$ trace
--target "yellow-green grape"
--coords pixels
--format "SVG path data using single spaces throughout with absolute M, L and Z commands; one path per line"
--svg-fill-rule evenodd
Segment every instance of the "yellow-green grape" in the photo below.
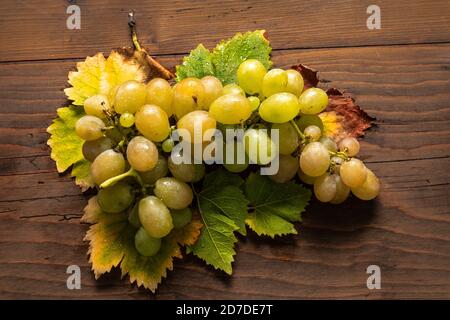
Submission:
M 240 94 L 227 94 L 220 97 L 213 102 L 210 107 L 209 111 L 210 115 L 214 118 L 219 122 L 223 124 L 237 124 L 241 123 L 249 118 L 252 112 L 250 104 L 247 98 Z
M 135 235 L 135 247 L 141 256 L 148 257 L 154 256 L 160 249 L 161 245 L 161 239 L 159 238 L 155 238 L 148 235 L 144 228 L 140 228 Z
M 117 113 L 122 114 L 126 112 L 134 114 L 141 107 L 146 103 L 147 90 L 144 84 L 134 80 L 129 80 L 120 85 L 117 89 L 114 100 L 114 109 Z
M 199 164 L 189 163 L 184 163 L 174 164 L 174 157 L 177 162 L 181 160 L 182 156 L 180 153 L 175 153 L 175 152 L 171 154 L 168 160 L 168 166 L 169 170 L 173 176 L 181 181 L 186 182 L 195 182 L 199 181 L 204 177 L 205 173 L 205 166 L 203 163 Z
M 84 109 L 86 114 L 90 115 L 95 116 L 102 119 L 107 117 L 106 116 L 106 112 L 110 111 L 111 107 L 107 97 L 105 95 L 100 94 L 92 96 L 85 100 L 84 105 Z
M 245 151 L 251 163 L 255 163 L 261 165 L 265 165 L 269 163 L 273 160 L 276 155 L 278 151 L 276 146 L 268 135 L 266 130 L 260 129 L 252 129 L 245 130 L 244 137 L 244 141 Z
M 263 79 L 262 86 L 262 92 L 265 97 L 269 97 L 274 94 L 284 92 L 286 88 L 288 81 L 288 77 L 286 71 L 282 69 L 275 68 L 271 70 L 266 73 Z
M 325 91 L 319 88 L 309 88 L 302 93 L 299 98 L 300 108 L 301 113 L 306 114 L 317 114 L 323 111 L 327 107 L 328 103 L 328 97 Z
M 299 72 L 295 70 L 291 69 L 287 70 L 286 71 L 287 77 L 288 77 L 286 89 L 285 87 L 284 91 L 287 92 L 292 93 L 298 97 L 300 96 L 303 90 L 304 86 L 304 82 L 303 78 Z
M 323 144 L 329 151 L 336 152 L 337 150 L 337 146 L 336 142 L 332 139 L 328 137 L 321 137 L 319 140 L 319 142 Z
M 293 153 L 297 149 L 299 145 L 299 139 L 298 134 L 293 126 L 288 122 L 287 123 L 273 124 L 272 126 L 272 130 L 278 130 L 279 136 L 279 153 L 283 155 L 289 155 Z
M 189 113 L 185 115 L 179 120 L 177 124 L 177 128 L 180 129 L 179 134 L 182 139 L 191 143 L 201 143 L 211 140 L 212 134 L 206 135 L 205 134 L 208 130 L 216 128 L 216 119 L 213 118 L 208 111 L 201 110 L 197 110 Z M 211 130 L 210 133 L 214 133 Z
M 321 143 L 317 142 L 311 142 L 305 146 L 301 153 L 300 158 L 300 166 L 303 172 L 308 175 L 312 177 L 317 177 L 322 175 L 328 170 L 330 163 L 330 158 L 329 151 Z
M 136 136 L 129 142 L 126 151 L 127 159 L 131 167 L 136 170 L 143 172 L 151 170 L 156 166 L 158 159 L 158 150 L 155 144 L 151 141 L 141 136 Z
M 256 111 L 258 108 L 260 104 L 260 101 L 258 97 L 254 96 L 250 96 L 247 98 L 250 104 L 251 108 L 252 111 Z
M 320 139 L 321 135 L 321 129 L 318 127 L 314 125 L 309 125 L 311 126 L 307 126 L 304 131 L 304 134 L 312 140 L 310 141 L 316 141 Z
M 333 168 L 333 172 L 337 174 L 340 174 L 340 167 L 344 161 L 344 159 L 340 157 L 336 156 L 332 156 L 331 159 L 332 166 Z
M 129 222 L 134 228 L 138 229 L 142 226 L 139 219 L 139 201 L 137 201 L 133 206 L 129 207 L 128 212 L 128 220 Z
M 123 127 L 128 128 L 134 125 L 135 122 L 135 118 L 133 114 L 126 112 L 121 115 L 119 119 L 120 125 Z
M 269 178 L 274 181 L 280 183 L 285 183 L 293 179 L 295 176 L 299 168 L 299 162 L 297 158 L 289 155 L 280 155 L 279 158 L 279 167 L 278 172 L 274 175 L 269 175 Z
M 346 152 L 348 156 L 352 157 L 356 156 L 359 152 L 360 148 L 360 145 L 357 139 L 353 137 L 345 137 L 339 144 L 339 149 L 340 151 L 344 151 Z
M 345 161 L 340 167 L 340 175 L 344 183 L 351 188 L 357 188 L 363 185 L 364 181 L 366 180 L 367 174 L 367 169 L 361 160 L 353 158 L 348 161 Z
M 167 114 L 163 109 L 158 106 L 154 105 L 143 105 L 138 111 L 135 116 L 135 121 L 138 131 L 148 139 L 155 142 L 160 142 L 165 140 L 168 136 L 170 132 L 170 126 Z
M 97 196 L 97 200 L 100 207 L 104 212 L 111 213 L 117 213 L 121 212 L 125 210 L 133 203 L 134 199 L 134 194 L 131 186 L 124 182 L 120 181 L 112 186 L 106 188 L 100 189 Z
M 103 136 L 103 132 L 105 125 L 101 119 L 97 117 L 89 115 L 85 115 L 78 120 L 75 125 L 75 130 L 77 135 L 82 139 L 88 141 L 97 140 Z
M 179 119 L 188 113 L 196 110 L 207 109 L 206 100 L 205 89 L 203 85 L 202 81 L 196 78 L 185 78 L 173 87 L 173 93 L 172 110 L 176 117 Z
M 309 185 L 313 185 L 317 177 L 312 177 L 307 175 L 299 168 L 298 172 L 298 176 L 302 182 L 303 182 Z
M 174 209 L 170 210 L 172 217 L 174 228 L 178 229 L 182 228 L 188 224 L 192 219 L 192 213 L 191 209 L 188 207 L 183 209 L 177 210 Z
M 175 145 L 173 140 L 171 138 L 167 138 L 169 139 L 164 140 L 162 144 L 162 150 L 167 153 L 170 153 Z
M 276 93 L 272 95 L 262 102 L 259 108 L 259 113 L 262 119 L 268 122 L 275 123 L 282 123 L 287 122 L 291 120 L 296 117 L 299 112 L 299 104 L 298 99 L 294 94 L 288 93 L 282 92 L 284 93 Z
M 125 160 L 122 154 L 111 149 L 104 151 L 95 158 L 91 165 L 91 175 L 95 183 L 98 185 L 111 178 L 124 173 L 125 169 Z
M 169 210 L 165 204 L 161 200 L 154 196 L 148 196 L 140 200 L 139 205 L 139 219 L 143 227 L 149 236 L 156 238 L 160 238 L 164 237 L 170 233 L 174 226 L 173 225 L 172 217 Z
M 237 72 L 237 77 L 239 85 L 249 94 L 256 94 L 261 91 L 262 83 L 264 77 L 267 71 L 263 64 L 259 60 L 253 59 L 248 59 L 243 62 L 239 65 Z
M 330 203 L 335 204 L 339 204 L 345 201 L 348 197 L 350 192 L 350 188 L 344 184 L 341 177 L 337 174 L 335 174 L 331 175 L 335 178 L 336 184 L 336 194 L 334 198 L 330 201 Z
M 322 202 L 328 202 L 334 199 L 336 195 L 337 191 L 336 182 L 335 178 L 327 173 L 326 173 L 316 179 L 314 183 L 314 193 L 317 199 Z
M 209 110 L 209 106 L 210 106 L 212 102 L 222 95 L 223 95 L 223 86 L 220 80 L 217 78 L 213 76 L 206 76 L 201 79 L 201 81 L 205 90 L 205 110 Z
M 168 172 L 168 163 L 167 159 L 163 156 L 159 154 L 158 159 L 158 160 L 154 168 L 148 171 L 143 172 L 139 172 L 139 174 L 144 184 L 148 184 L 149 185 L 154 183 L 159 179 L 166 176 Z
M 366 178 L 364 182 L 361 186 L 355 188 L 351 188 L 352 193 L 357 197 L 360 199 L 365 200 L 371 200 L 375 198 L 379 193 L 380 188 L 380 184 L 379 180 L 376 176 L 371 170 L 367 169 L 366 168 L 367 174 Z
M 173 97 L 173 92 L 172 88 L 167 80 L 160 78 L 155 78 L 148 82 L 146 87 L 147 91 L 146 104 L 157 105 L 165 111 L 168 116 L 172 116 L 172 106 L 171 108 Z
M 223 146 L 223 166 L 229 171 L 234 173 L 238 173 L 243 171 L 248 168 L 249 164 L 248 158 L 245 152 L 245 147 L 243 141 L 232 141 L 233 145 L 233 159 L 227 152 L 227 144 L 229 148 L 230 147 L 228 143 Z M 227 153 L 229 158 L 232 159 L 227 159 Z M 243 160 L 242 158 L 243 155 Z
M 309 125 L 314 125 L 320 128 L 321 131 L 323 131 L 324 127 L 323 128 L 323 123 L 320 117 L 316 115 L 302 115 L 297 121 L 296 119 L 296 123 L 301 131 L 304 131 L 306 127 L 311 126 Z
M 238 85 L 237 84 L 231 83 L 232 84 L 225 85 L 223 88 L 223 95 L 232 94 L 239 94 L 245 97 L 246 95 L 244 90 Z
M 110 138 L 102 137 L 96 140 L 88 141 L 84 141 L 82 148 L 82 152 L 85 159 L 91 162 L 93 162 L 98 155 L 104 151 L 105 151 L 112 148 L 113 144 L 113 143 Z
M 192 202 L 193 198 L 193 194 L 192 190 L 189 185 L 175 178 L 170 177 L 166 177 L 160 179 L 156 181 L 154 190 L 154 194 L 163 201 L 166 206 L 172 209 L 183 209 L 189 206 Z

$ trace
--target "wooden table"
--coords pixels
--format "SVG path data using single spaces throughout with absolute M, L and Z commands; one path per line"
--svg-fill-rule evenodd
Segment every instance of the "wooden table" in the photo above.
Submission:
M 122 1 L 116 0 L 74 1 L 81 9 L 81 30 L 66 29 L 66 9 L 71 2 L 46 0 L 6 1 L 0 4 L 0 298 L 65 298 L 163 299 L 182 298 L 194 299 L 277 298 L 450 298 L 450 2 L 446 0 L 387 1 L 379 0 L 301 1 Z M 352 200 L 340 206 L 323 205 L 314 202 L 309 206 L 298 235 L 275 240 L 261 239 L 253 234 L 239 242 L 233 277 L 214 271 L 192 256 L 177 262 L 155 295 L 131 285 L 116 272 L 95 281 L 86 257 L 87 245 L 82 239 L 88 227 L 78 221 L 88 197 L 82 194 L 68 175 L 59 175 L 49 155 L 46 128 L 55 116 L 56 108 L 66 103 L 64 92 L 68 71 L 87 55 L 130 44 L 127 26 L 127 13 L 131 8 L 137 12 L 138 30 L 142 43 L 166 66 L 173 68 L 189 50 L 201 42 L 208 47 L 236 32 L 263 28 L 267 30 L 273 46 L 273 60 L 277 66 L 286 67 L 301 62 L 321 71 L 322 87 L 338 87 L 354 94 L 359 104 L 371 115 L 378 119 L 378 125 L 363 138 L 361 156 L 383 181 L 383 188 L 378 200 L 370 202 Z M 68 290 L 66 268 L 73 263 L 81 267 L 82 290 Z M 368 30 L 366 9 L 371 3 L 381 7 L 381 30 Z M 381 290 L 369 290 L 366 286 L 368 265 L 378 265 L 381 269 Z

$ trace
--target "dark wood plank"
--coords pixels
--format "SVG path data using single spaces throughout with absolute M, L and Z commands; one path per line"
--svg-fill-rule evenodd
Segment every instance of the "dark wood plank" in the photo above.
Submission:
M 267 29 L 275 49 L 331 47 L 391 44 L 429 43 L 450 41 L 450 3 L 445 0 L 433 1 L 432 6 L 428 0 L 376 1 L 381 9 L 381 30 L 368 30 L 366 26 L 367 8 L 374 1 L 342 0 L 331 2 L 323 1 L 303 1 L 289 0 L 274 2 L 270 0 L 246 1 L 237 0 L 227 1 L 136 1 L 107 0 L 97 1 L 76 1 L 81 9 L 81 30 L 67 30 L 66 25 L 68 1 L 31 0 L 27 1 L 1 1 L 0 6 L 2 17 L 0 24 L 0 61 L 8 61 L 81 57 L 101 51 L 108 52 L 113 47 L 119 47 L 129 44 L 127 24 L 127 13 L 133 8 L 137 13 L 140 38 L 153 54 L 167 54 L 188 52 L 195 44 L 202 42 L 209 47 L 239 31 Z

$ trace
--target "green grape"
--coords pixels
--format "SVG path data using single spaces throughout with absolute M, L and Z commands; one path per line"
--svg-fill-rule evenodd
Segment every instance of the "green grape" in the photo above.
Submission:
M 217 78 L 213 76 L 206 76 L 201 79 L 201 81 L 205 90 L 205 110 L 209 110 L 209 108 L 213 101 L 215 100 L 222 95 L 223 95 L 223 87 L 221 81 Z
M 304 131 L 304 134 L 312 140 L 310 141 L 317 141 L 320 139 L 321 135 L 321 130 L 319 127 L 314 125 L 309 125 L 311 126 L 307 126 Z
M 317 88 L 309 88 L 302 93 L 299 98 L 300 109 L 301 113 L 306 114 L 317 114 L 323 111 L 327 107 L 328 103 L 328 97 L 325 91 L 321 89 Z
M 138 172 L 144 184 L 148 184 L 149 185 L 153 184 L 159 179 L 166 176 L 168 172 L 168 163 L 167 159 L 163 156 L 159 154 L 158 159 L 158 160 L 155 167 L 149 171 L 142 172 Z
M 228 84 L 223 87 L 223 95 L 232 94 L 237 94 L 241 95 L 245 97 L 246 96 L 245 92 L 239 85 L 232 83 L 230 84 Z
M 362 200 L 371 200 L 375 198 L 379 193 L 380 188 L 380 184 L 379 180 L 376 176 L 371 170 L 367 169 L 366 168 L 367 174 L 366 178 L 364 182 L 361 186 L 355 188 L 351 188 L 352 193 L 357 197 Z
M 341 151 L 345 151 L 349 157 L 353 157 L 357 155 L 358 154 L 360 149 L 360 145 L 357 139 L 353 137 L 345 137 L 339 144 L 339 150 Z
M 122 114 L 126 112 L 133 114 L 140 108 L 145 104 L 146 100 L 147 92 L 146 87 L 144 84 L 134 80 L 129 80 L 120 85 L 117 89 L 114 100 L 114 108 L 117 113 Z
M 332 139 L 324 136 L 319 139 L 319 142 L 323 144 L 328 150 L 332 152 L 336 152 L 337 150 L 337 146 L 336 142 Z
M 142 171 L 143 172 L 151 170 L 156 166 L 158 159 L 158 150 L 155 144 L 151 141 L 141 136 L 136 136 L 129 142 L 126 151 L 127 159 L 132 168 L 138 171 Z
M 128 213 L 128 220 L 131 225 L 135 228 L 137 228 L 137 229 L 141 227 L 141 224 L 139 218 L 139 201 L 137 201 L 133 206 L 129 208 Z
M 309 185 L 313 185 L 317 177 L 312 177 L 307 175 L 299 168 L 298 172 L 298 176 L 302 182 L 303 182 Z
M 331 158 L 331 162 L 333 166 L 333 172 L 337 174 L 340 174 L 340 167 L 344 161 L 341 157 L 336 156 L 332 156 Z
M 192 219 L 192 213 L 191 209 L 188 207 L 183 209 L 177 210 L 174 209 L 170 210 L 172 216 L 174 228 L 178 229 L 182 228 L 188 224 Z
M 202 143 L 211 139 L 211 134 L 206 135 L 207 130 L 214 130 L 216 127 L 216 121 L 207 111 L 201 110 L 197 110 L 189 113 L 185 115 L 180 119 L 177 124 L 177 128 L 180 129 L 179 133 L 183 140 L 192 143 Z M 213 131 L 208 132 L 212 133 Z
M 254 96 L 250 96 L 247 98 L 250 104 L 251 108 L 252 111 L 256 111 L 258 108 L 260 104 L 260 101 L 258 97 Z
M 133 203 L 134 199 L 134 194 L 131 186 L 124 182 L 120 181 L 115 184 L 109 187 L 100 189 L 97 196 L 97 200 L 100 207 L 104 212 L 111 213 L 117 213 L 121 212 L 125 210 Z
M 314 193 L 317 199 L 322 202 L 328 202 L 334 199 L 336 195 L 337 191 L 336 181 L 335 178 L 327 173 L 326 173 L 316 179 L 314 183 Z
M 143 105 L 138 111 L 135 116 L 135 120 L 138 131 L 148 139 L 155 142 L 160 142 L 165 140 L 168 136 L 170 132 L 170 126 L 168 117 L 166 113 L 163 109 L 158 106 L 154 105 Z
M 97 140 L 103 136 L 103 132 L 105 125 L 101 119 L 97 117 L 89 115 L 85 115 L 78 120 L 75 125 L 75 130 L 77 135 L 82 139 L 88 141 Z
M 251 163 L 255 163 L 261 165 L 265 165 L 269 163 L 273 160 L 276 155 L 278 151 L 276 146 L 267 133 L 267 130 L 261 129 L 247 129 L 244 134 L 244 141 L 245 151 Z
M 95 158 L 91 165 L 91 175 L 95 183 L 98 185 L 111 178 L 124 173 L 126 164 L 123 155 L 111 149 L 104 151 Z
M 139 218 L 142 225 L 145 230 L 149 236 L 156 238 L 160 238 L 164 237 L 170 233 L 173 228 L 173 224 L 172 217 L 169 210 L 165 204 L 161 200 L 154 196 L 148 196 L 140 200 L 139 205 Z
M 278 130 L 279 138 L 279 153 L 283 155 L 289 155 L 293 153 L 297 149 L 299 145 L 299 139 L 298 134 L 293 126 L 288 122 L 285 123 L 275 124 L 272 125 L 272 130 Z
M 172 115 L 172 106 L 171 108 L 173 97 L 173 92 L 172 88 L 167 80 L 160 78 L 155 78 L 148 82 L 146 87 L 147 93 L 146 100 L 146 104 L 156 105 L 163 109 L 169 117 Z
M 167 153 L 170 153 L 175 145 L 173 140 L 171 138 L 167 138 L 169 139 L 164 140 L 162 144 L 162 150 Z
M 205 89 L 203 85 L 202 81 L 196 78 L 185 78 L 173 87 L 173 93 L 172 110 L 176 117 L 179 119 L 188 113 L 195 110 L 207 109 L 206 102 L 206 98 Z
M 336 194 L 334 198 L 330 201 L 330 203 L 335 204 L 339 204 L 345 201 L 348 197 L 350 192 L 350 188 L 344 184 L 341 178 L 338 174 L 335 174 L 331 175 L 335 178 L 336 184 Z
M 134 125 L 135 122 L 135 118 L 133 114 L 126 112 L 121 115 L 119 119 L 120 125 L 123 127 L 128 128 Z
M 266 73 L 263 79 L 262 86 L 262 92 L 265 97 L 269 97 L 274 94 L 284 92 L 288 83 L 288 77 L 286 71 L 282 69 L 275 68 L 271 70 Z
M 227 146 L 230 147 L 229 144 L 225 144 L 223 148 L 223 166 L 229 171 L 234 173 L 238 173 L 243 171 L 247 169 L 249 165 L 248 158 L 245 152 L 245 147 L 243 141 L 233 141 L 233 159 L 227 159 Z M 243 155 L 243 160 L 242 158 Z
M 220 97 L 213 102 L 210 107 L 209 111 L 210 115 L 214 118 L 219 122 L 223 124 L 237 124 L 241 123 L 249 118 L 252 112 L 250 104 L 247 98 L 242 95 L 238 94 L 227 94 Z
M 148 235 L 144 228 L 140 228 L 135 235 L 135 247 L 139 254 L 146 257 L 154 256 L 160 249 L 161 245 L 161 239 L 159 238 L 155 238 Z
M 322 175 L 328 170 L 330 163 L 330 158 L 329 151 L 321 143 L 317 142 L 311 142 L 305 146 L 301 153 L 300 158 L 300 166 L 303 172 L 308 175 L 312 177 L 317 177 Z
M 258 94 L 261 90 L 262 82 L 265 75 L 267 71 L 263 64 L 259 60 L 255 59 L 247 59 L 239 65 L 237 72 L 237 77 L 239 85 L 249 94 Z
M 107 112 L 111 110 L 110 104 L 107 97 L 104 95 L 99 94 L 97 95 L 92 96 L 85 100 L 84 105 L 85 114 L 95 116 L 102 119 L 106 118 L 106 112 Z
M 287 92 L 292 93 L 298 97 L 300 96 L 303 90 L 304 85 L 304 81 L 302 76 L 298 71 L 291 69 L 287 70 L 286 69 L 287 79 L 288 77 L 286 89 L 285 87 L 284 91 Z
M 193 197 L 193 193 L 191 188 L 185 183 L 175 178 L 170 177 L 166 177 L 160 179 L 156 181 L 154 190 L 154 194 L 163 201 L 165 205 L 172 209 L 183 209 L 187 207 L 192 203 Z
M 262 102 L 259 108 L 259 114 L 263 120 L 273 123 L 282 123 L 287 122 L 291 120 L 296 117 L 299 111 L 299 107 L 298 98 L 294 95 L 290 93 L 275 93 Z
M 91 162 L 93 162 L 98 155 L 104 151 L 105 151 L 112 148 L 113 144 L 113 143 L 110 138 L 102 137 L 96 140 L 88 141 L 84 141 L 82 148 L 82 152 L 85 159 Z
M 280 155 L 279 158 L 279 167 L 278 172 L 274 175 L 269 175 L 269 178 L 274 181 L 280 183 L 285 183 L 293 179 L 295 176 L 299 168 L 299 162 L 297 158 L 289 155 Z
M 297 125 L 302 132 L 306 129 L 305 128 L 311 125 L 314 125 L 318 127 L 322 132 L 324 128 L 323 123 L 320 117 L 316 115 L 302 115 L 296 122 Z
M 199 164 L 190 163 L 186 163 L 174 164 L 174 157 L 176 162 L 181 161 L 182 155 L 179 153 L 172 153 L 168 160 L 168 166 L 169 170 L 174 177 L 184 182 L 198 182 L 204 177 L 205 173 L 205 166 L 203 163 Z
M 340 167 L 340 175 L 344 183 L 351 188 L 357 188 L 362 186 L 367 176 L 367 169 L 361 160 L 353 158 L 348 161 L 345 161 Z

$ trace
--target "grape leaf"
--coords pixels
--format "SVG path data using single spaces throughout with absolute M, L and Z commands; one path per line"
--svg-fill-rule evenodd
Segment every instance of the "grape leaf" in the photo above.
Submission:
M 183 63 L 177 66 L 176 69 L 177 81 L 180 81 L 185 78 L 190 77 L 194 77 L 201 78 L 207 75 L 214 75 L 214 68 L 212 63 L 210 51 L 201 44 L 199 44 L 195 49 L 191 51 L 189 56 L 183 58 Z
M 281 184 L 274 182 L 267 177 L 252 172 L 247 179 L 245 185 L 245 193 L 254 211 L 250 212 L 246 220 L 247 225 L 259 235 L 267 235 L 271 237 L 279 236 L 289 234 L 298 234 L 292 222 L 301 221 L 301 212 L 303 212 L 311 197 L 311 192 L 300 185 L 293 182 Z
M 232 274 L 232 268 L 231 264 L 234 260 L 233 256 L 235 255 L 234 245 L 237 241 L 235 230 L 245 235 L 245 220 L 248 202 L 245 198 L 242 191 L 239 187 L 242 183 L 242 179 L 238 176 L 219 169 L 208 174 L 204 181 L 202 191 L 197 194 L 198 209 L 202 218 L 203 226 L 199 239 L 195 244 L 189 248 L 189 252 L 193 252 L 197 256 L 216 268 L 224 271 L 228 274 Z

